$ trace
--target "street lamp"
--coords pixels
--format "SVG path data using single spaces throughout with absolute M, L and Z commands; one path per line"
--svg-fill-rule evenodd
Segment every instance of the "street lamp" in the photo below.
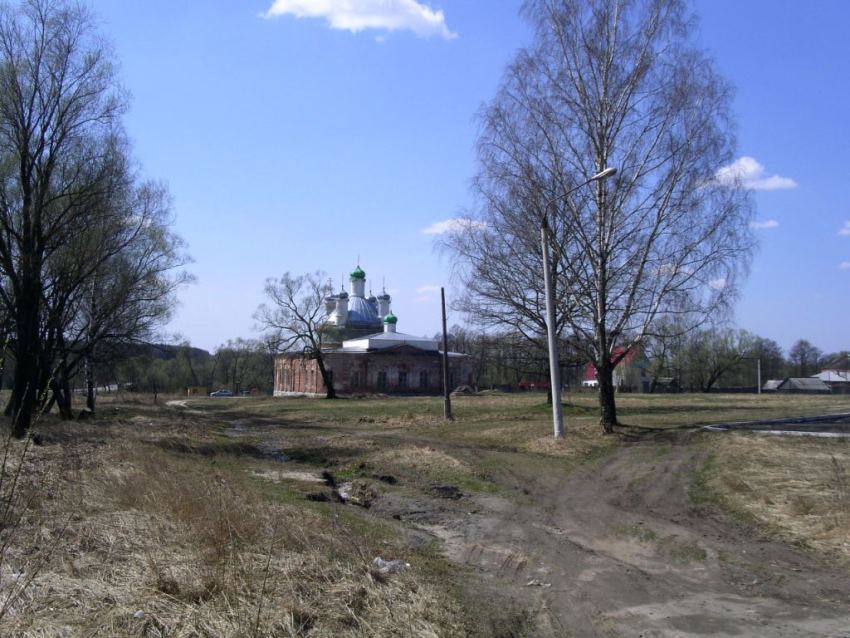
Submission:
M 553 413 L 554 434 L 555 438 L 563 438 L 565 434 L 561 401 L 561 384 L 558 352 L 556 339 L 555 306 L 553 296 L 552 276 L 549 252 L 549 231 L 547 209 L 552 203 L 569 195 L 587 185 L 614 175 L 617 169 L 613 167 L 608 167 L 567 192 L 546 202 L 540 224 L 543 265 L 543 271 L 545 291 L 547 333 L 549 357 L 550 379 Z

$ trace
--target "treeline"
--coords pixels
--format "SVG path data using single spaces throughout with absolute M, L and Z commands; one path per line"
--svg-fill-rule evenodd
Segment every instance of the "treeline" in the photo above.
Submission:
M 714 328 L 688 332 L 683 335 L 658 335 L 648 340 L 628 365 L 644 368 L 651 388 L 670 385 L 682 391 L 705 392 L 728 390 L 755 390 L 759 364 L 762 384 L 769 379 L 782 379 L 789 376 L 809 376 L 823 369 L 850 370 L 850 351 L 824 353 L 805 339 L 797 341 L 786 354 L 776 341 L 740 329 Z M 114 348 L 112 358 L 98 366 L 92 376 L 97 393 L 116 391 L 147 393 L 182 394 L 192 387 L 203 393 L 226 388 L 236 394 L 247 392 L 269 395 L 273 389 L 274 345 L 260 339 L 238 339 L 226 341 L 212 352 L 187 345 L 132 344 Z M 507 388 L 548 387 L 549 375 L 545 339 L 537 341 L 516 333 L 495 333 L 454 325 L 448 335 L 449 349 L 471 355 L 474 384 L 480 388 Z M 560 355 L 563 382 L 567 388 L 578 389 L 585 378 L 588 363 L 575 343 L 567 339 L 561 341 Z M 86 386 L 86 375 L 79 373 L 71 379 L 71 385 L 79 394 Z M 3 387 L 8 387 L 14 377 L 14 362 L 12 358 L 2 376 Z
M 850 352 L 825 353 L 805 339 L 798 340 L 786 354 L 776 341 L 740 329 L 728 328 L 710 328 L 679 333 L 672 329 L 662 330 L 649 337 L 639 346 L 631 365 L 645 368 L 651 387 L 661 385 L 674 386 L 684 391 L 707 392 L 725 389 L 756 389 L 759 365 L 762 385 L 768 380 L 810 376 L 824 369 L 850 370 Z M 474 360 L 474 376 L 478 387 L 518 387 L 527 383 L 548 383 L 548 361 L 545 338 L 537 340 L 515 333 L 493 333 L 454 325 L 449 334 L 449 349 L 470 354 Z M 567 338 L 559 344 L 563 383 L 568 387 L 577 389 L 585 378 L 588 362 L 580 353 L 584 350 Z
M 273 370 L 273 354 L 264 342 L 257 340 L 239 339 L 228 341 L 211 353 L 205 350 L 185 345 L 159 345 L 137 346 L 126 349 L 108 366 L 104 366 L 99 372 L 96 383 L 100 391 L 111 391 L 114 387 L 130 392 L 182 394 L 190 388 L 203 392 L 225 389 L 237 394 L 246 391 L 270 395 L 272 390 Z

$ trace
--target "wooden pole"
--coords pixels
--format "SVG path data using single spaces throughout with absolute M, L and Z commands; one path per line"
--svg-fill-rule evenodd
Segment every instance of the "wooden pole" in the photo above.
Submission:
M 451 409 L 451 404 L 449 382 L 449 364 L 448 355 L 447 332 L 446 309 L 444 288 L 441 287 L 442 322 L 443 342 L 442 370 L 443 376 L 444 404 L 444 419 L 449 421 L 453 420 Z

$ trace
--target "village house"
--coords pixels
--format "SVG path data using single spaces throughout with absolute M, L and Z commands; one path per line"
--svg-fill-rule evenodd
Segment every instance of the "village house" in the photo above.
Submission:
M 817 374 L 811 376 L 818 379 L 827 385 L 831 389 L 832 393 L 837 393 L 845 394 L 850 393 L 850 371 L 833 369 L 826 369 Z
M 626 352 L 625 348 L 619 347 L 614 350 L 612 357 L 620 357 L 625 351 L 625 356 L 618 362 L 613 372 L 613 383 L 616 390 L 627 392 L 649 392 L 651 388 L 651 380 L 648 373 L 648 360 L 640 348 L 634 347 Z M 586 388 L 598 388 L 597 370 L 593 363 L 588 363 L 585 367 L 582 386 Z
M 397 332 L 398 319 L 390 310 L 391 297 L 384 290 L 380 296 L 365 296 L 366 273 L 358 266 L 350 275 L 350 295 L 343 290 L 338 294 L 326 296 L 327 333 L 336 338 L 322 350 L 322 358 L 336 392 L 342 394 L 378 393 L 435 395 L 442 393 L 442 353 L 437 340 Z M 316 359 L 297 353 L 284 353 L 276 357 L 274 369 L 274 396 L 324 396 L 327 391 Z M 449 352 L 449 387 L 472 385 L 473 377 L 470 358 L 463 353 Z

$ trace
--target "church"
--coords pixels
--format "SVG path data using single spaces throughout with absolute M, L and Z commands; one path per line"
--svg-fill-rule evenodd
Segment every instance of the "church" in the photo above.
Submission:
M 442 353 L 438 340 L 401 333 L 397 331 L 398 318 L 390 311 L 391 297 L 384 289 L 379 296 L 365 296 L 366 274 L 358 265 L 350 275 L 350 295 L 344 290 L 324 298 L 326 319 L 324 330 L 329 339 L 322 352 L 324 364 L 337 394 L 364 394 L 371 393 L 413 395 L 437 395 L 442 393 Z M 327 391 L 316 360 L 299 353 L 284 353 L 276 357 L 274 369 L 274 396 L 325 396 Z M 472 368 L 470 358 L 463 353 L 449 352 L 449 388 L 472 384 Z

